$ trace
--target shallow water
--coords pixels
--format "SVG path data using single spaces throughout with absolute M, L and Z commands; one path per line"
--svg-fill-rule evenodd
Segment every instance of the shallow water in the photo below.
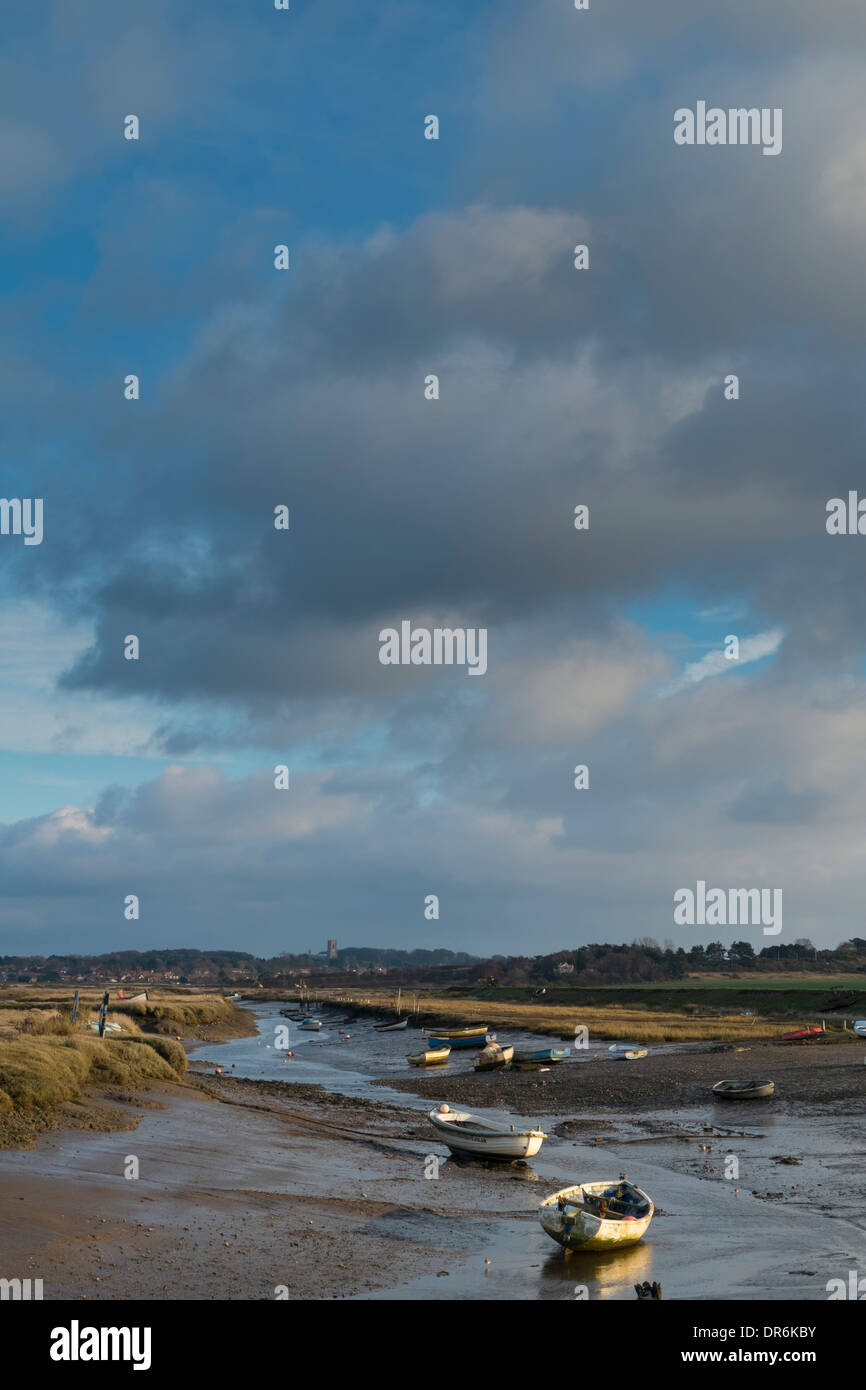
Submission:
M 459 1204 L 464 1211 L 492 1211 L 488 1220 L 455 1218 L 455 1240 L 471 1253 L 454 1259 L 439 1273 L 366 1297 L 435 1300 L 466 1298 L 599 1299 L 634 1298 L 633 1285 L 646 1279 L 663 1283 L 665 1298 L 825 1300 L 827 1280 L 862 1270 L 866 1228 L 866 1177 L 859 1159 L 862 1116 L 797 1118 L 771 1105 L 709 1102 L 704 1106 L 629 1119 L 621 1114 L 593 1114 L 601 1144 L 558 1138 L 552 1131 L 565 1118 L 484 1111 L 543 1125 L 551 1136 L 531 1165 L 504 1173 L 498 1165 L 442 1163 L 442 1173 L 459 1178 Z M 276 1027 L 287 1023 L 272 1004 L 256 1006 L 260 1036 L 199 1049 L 234 1076 L 318 1083 L 331 1092 L 422 1110 L 430 1109 L 430 1099 L 372 1084 L 373 1079 L 407 1075 L 406 1053 L 420 1049 L 418 1030 L 381 1035 L 367 1019 L 343 1024 L 341 1013 L 320 1013 L 331 1025 L 320 1034 L 306 1034 L 290 1023 L 291 1060 L 273 1046 Z M 534 1215 L 541 1196 L 574 1182 L 615 1178 L 623 1172 L 650 1193 L 658 1210 L 646 1239 L 630 1250 L 566 1255 L 543 1232 Z M 472 1070 L 473 1048 L 454 1052 L 445 1073 Z M 508 1030 L 508 1041 L 534 1048 L 562 1042 Z M 445 1155 L 444 1145 L 432 1138 L 414 1147 Z M 337 1178 L 344 1162 L 335 1150 L 333 1179 Z M 794 1166 L 777 1162 L 787 1156 L 798 1158 Z M 688 1045 L 671 1045 L 666 1051 L 688 1051 Z M 407 1190 L 417 1198 L 417 1182 Z

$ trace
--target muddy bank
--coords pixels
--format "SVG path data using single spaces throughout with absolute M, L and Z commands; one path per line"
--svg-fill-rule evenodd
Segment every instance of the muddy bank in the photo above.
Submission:
M 655 1110 L 706 1105 L 712 1085 L 720 1079 L 774 1079 L 777 1094 L 772 1101 L 752 1103 L 757 1115 L 761 1106 L 784 1106 L 793 1112 L 844 1113 L 847 1107 L 861 1108 L 866 1096 L 866 1047 L 821 1042 L 805 1044 L 760 1043 L 743 1050 L 721 1047 L 653 1055 L 632 1063 L 612 1061 L 605 1050 L 596 1059 L 554 1064 L 546 1073 L 506 1071 L 449 1075 L 432 1071 L 375 1083 L 422 1095 L 432 1100 L 479 1107 L 508 1108 L 520 1114 L 562 1114 L 590 1110 Z M 715 1102 L 722 1113 L 726 1102 Z
M 0 1154 L 4 1201 L 0 1219 L 0 1266 L 5 1277 L 43 1278 L 45 1299 L 273 1299 L 284 1289 L 290 1298 L 337 1298 L 364 1295 L 421 1276 L 448 1281 L 456 1264 L 493 1239 L 505 1215 L 521 1223 L 535 1221 L 521 1172 L 470 1171 L 443 1161 L 436 1183 L 425 1179 L 425 1160 L 430 1144 L 417 1113 L 363 1103 L 347 1104 L 319 1094 L 303 1102 L 290 1085 L 209 1081 L 205 1090 L 178 1088 L 175 1096 L 164 1095 L 165 1111 L 141 1116 L 134 1136 L 116 1134 L 48 1136 L 35 1154 Z M 138 1162 L 139 1178 L 125 1178 L 132 1156 Z M 473 1277 L 483 1282 L 486 1266 L 479 1255 Z
M 705 1144 L 698 1133 L 688 1142 L 659 1142 L 655 1130 L 677 1124 L 676 1114 L 651 1127 L 629 1113 L 598 1115 L 593 1125 L 606 1135 L 603 1149 L 568 1138 L 568 1126 L 557 1126 L 536 1160 L 525 1166 L 454 1161 L 418 1109 L 331 1094 L 314 1085 L 198 1076 L 195 1084 L 160 1091 L 161 1110 L 141 1110 L 141 1096 L 126 1097 L 132 1133 L 81 1132 L 46 1136 L 35 1153 L 0 1153 L 0 1272 L 5 1278 L 42 1278 L 45 1298 L 142 1300 L 311 1299 L 370 1298 L 434 1300 L 573 1299 L 576 1280 L 588 1286 L 592 1298 L 634 1299 L 633 1283 L 657 1278 L 670 1298 L 824 1298 L 826 1281 L 856 1266 L 862 1243 L 863 1192 L 856 1161 L 857 1143 L 837 1119 L 793 1121 L 803 1132 Z M 541 1229 L 536 1213 L 541 1196 L 575 1181 L 624 1170 L 656 1201 L 657 1213 L 647 1240 L 624 1252 L 567 1258 Z M 741 1165 L 740 1187 L 726 1180 L 722 1164 L 732 1149 Z M 785 1168 L 781 1155 L 797 1151 L 800 1162 Z
M 251 1010 L 235 1006 L 232 1015 L 209 1022 L 194 1020 L 181 1021 L 171 1016 L 154 1021 L 146 1016 L 138 1020 L 144 1034 L 153 1033 L 179 1038 L 187 1049 L 199 1045 L 203 1042 L 222 1043 L 237 1038 L 253 1036 L 257 1033 L 257 1015 Z

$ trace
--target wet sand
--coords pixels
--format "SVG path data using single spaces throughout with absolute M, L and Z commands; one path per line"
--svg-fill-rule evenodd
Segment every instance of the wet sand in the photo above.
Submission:
M 0 1155 L 0 1176 L 4 1197 L 0 1223 L 0 1253 L 5 1277 L 42 1278 L 45 1299 L 271 1299 L 283 1285 L 291 1298 L 352 1297 L 424 1275 L 448 1280 L 454 1262 L 468 1258 L 480 1235 L 507 1213 L 522 1223 L 534 1219 L 526 1204 L 527 1175 L 509 1168 L 494 1175 L 494 1196 L 484 1170 L 464 1172 L 453 1166 L 450 1179 L 425 1180 L 425 1158 L 430 1148 L 416 1112 L 319 1096 L 316 1102 L 293 1097 L 290 1107 L 278 1084 L 272 1096 L 263 1083 L 209 1082 L 209 1095 L 171 1087 L 159 1089 L 166 1111 L 145 1113 L 133 1137 L 126 1133 L 51 1136 L 34 1152 Z M 124 1179 L 124 1166 L 133 1153 L 140 1161 L 140 1178 Z
M 291 1299 L 572 1299 L 583 1286 L 591 1298 L 634 1299 L 633 1284 L 647 1279 L 662 1282 L 666 1299 L 826 1299 L 826 1281 L 862 1269 L 866 1238 L 866 1182 L 860 1162 L 866 1071 L 861 1047 L 832 1043 L 788 1047 L 758 1042 L 745 1052 L 703 1045 L 651 1055 L 634 1064 L 589 1057 L 539 1073 L 474 1074 L 468 1057 L 446 1072 L 405 1074 L 404 1040 L 353 1027 L 350 1041 L 334 1033 L 297 1040 L 295 1057 L 282 1059 L 268 1043 L 280 1018 L 262 1012 L 257 1040 L 204 1046 L 187 1083 L 113 1101 L 126 1116 L 127 1130 L 55 1133 L 43 1137 L 36 1151 L 0 1153 L 0 1276 L 43 1278 L 46 1299 L 273 1299 L 283 1287 Z M 541 1197 L 570 1183 L 618 1176 L 623 1171 L 652 1195 L 658 1210 L 646 1240 L 619 1254 L 565 1256 L 541 1229 L 536 1214 Z M 450 1158 L 424 1113 L 440 1100 L 543 1122 L 550 1138 L 529 1166 L 466 1162 Z M 773 1103 L 715 1102 L 708 1088 L 722 1077 L 773 1076 L 779 1092 Z M 248 1070 L 250 1077 L 205 1075 L 209 1061 Z M 122 1176 L 129 1155 L 139 1158 L 140 1177 Z

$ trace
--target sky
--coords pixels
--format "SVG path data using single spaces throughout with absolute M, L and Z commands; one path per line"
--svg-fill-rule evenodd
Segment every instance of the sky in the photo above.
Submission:
M 579 13 L 568 0 L 291 0 L 291 7 L 182 0 L 50 0 L 8 16 L 0 67 L 0 448 L 4 497 L 44 499 L 43 543 L 0 534 L 0 954 L 89 952 L 161 946 L 237 947 L 263 955 L 349 943 L 535 955 L 592 941 L 750 939 L 756 949 L 806 937 L 825 947 L 863 931 L 866 716 L 864 537 L 827 534 L 827 500 L 865 488 L 862 246 L 866 229 L 866 9 L 857 1 L 596 0 Z M 674 111 L 697 105 L 783 109 L 783 150 L 675 145 Z M 674 925 L 674 893 L 697 884 L 784 892 L 784 930 Z M 487 629 L 488 668 L 381 665 L 379 632 L 401 624 Z M 140 400 L 124 399 L 127 374 L 140 376 Z M 140 139 L 123 138 L 127 115 L 139 116 Z M 278 505 L 290 508 L 290 530 L 273 527 Z M 589 507 L 589 529 L 574 529 L 575 506 Z M 139 637 L 139 660 L 123 658 L 127 635 Z M 589 246 L 589 268 L 574 269 L 576 245 Z M 589 767 L 589 788 L 574 788 L 576 765 Z

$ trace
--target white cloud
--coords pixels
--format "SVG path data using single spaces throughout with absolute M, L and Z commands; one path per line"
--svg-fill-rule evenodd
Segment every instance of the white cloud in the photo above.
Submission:
M 739 655 L 737 659 L 729 658 L 723 649 L 711 651 L 699 661 L 687 664 L 678 677 L 664 686 L 658 693 L 659 697 L 667 696 L 696 685 L 709 678 L 726 674 L 743 666 L 773 654 L 779 649 L 784 635 L 782 629 L 774 628 L 739 641 Z

